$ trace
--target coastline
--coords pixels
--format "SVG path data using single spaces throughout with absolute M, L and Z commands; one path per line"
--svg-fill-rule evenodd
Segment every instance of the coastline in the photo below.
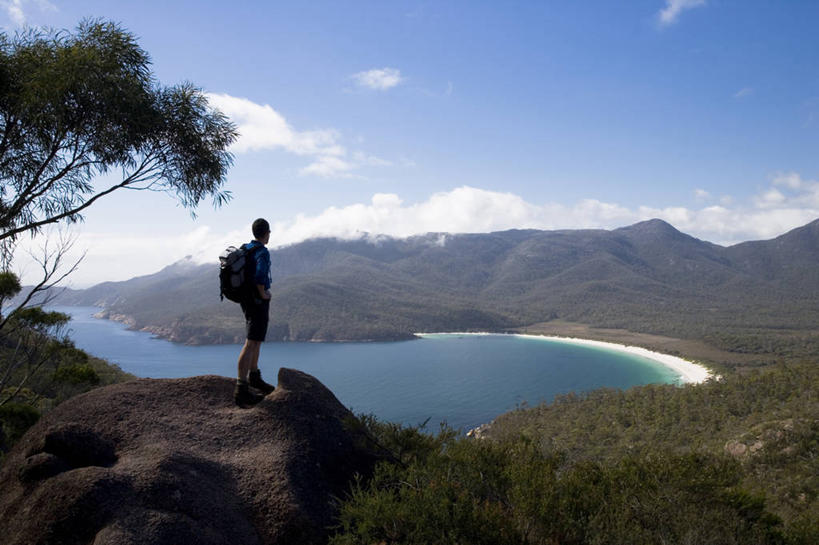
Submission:
M 704 365 L 679 357 L 634 345 L 569 336 L 525 333 L 481 332 L 455 332 L 420 332 L 403 337 L 384 339 L 362 339 L 348 340 L 340 339 L 324 340 L 312 339 L 301 341 L 284 341 L 288 342 L 328 343 L 392 342 L 439 335 L 471 335 L 478 336 L 503 335 L 547 341 L 583 345 L 617 351 L 639 356 L 653 361 L 675 372 L 680 383 L 698 384 L 713 378 L 720 378 Z M 208 343 L 184 341 L 175 337 L 170 329 L 155 326 L 137 327 L 136 321 L 130 316 L 114 313 L 103 307 L 96 307 L 100 310 L 93 314 L 93 318 L 113 321 L 125 324 L 129 330 L 148 332 L 156 337 L 176 344 L 197 345 L 226 344 L 241 344 L 240 339 L 228 339 L 228 342 Z
M 701 364 L 689 361 L 679 357 L 650 350 L 641 347 L 602 341 L 580 338 L 530 334 L 478 332 L 467 333 L 461 332 L 441 332 L 437 333 L 415 333 L 420 337 L 440 335 L 511 335 L 516 337 L 589 346 L 617 351 L 640 356 L 656 362 L 672 370 L 678 374 L 680 382 L 691 384 L 702 383 L 715 376 L 708 368 Z

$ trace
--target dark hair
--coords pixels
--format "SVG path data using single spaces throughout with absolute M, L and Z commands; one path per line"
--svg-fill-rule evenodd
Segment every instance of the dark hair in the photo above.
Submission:
M 259 239 L 263 237 L 270 232 L 270 228 L 269 224 L 266 220 L 262 218 L 258 218 L 253 222 L 252 227 L 252 231 L 255 238 Z

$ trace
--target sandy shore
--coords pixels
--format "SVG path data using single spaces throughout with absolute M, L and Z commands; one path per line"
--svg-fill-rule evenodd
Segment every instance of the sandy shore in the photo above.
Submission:
M 576 338 L 538 335 L 512 334 L 517 337 L 528 338 L 556 342 L 560 342 L 590 346 L 634 354 L 653 360 L 671 369 L 679 375 L 681 383 L 702 383 L 713 376 L 710 370 L 703 365 L 686 360 L 682 358 L 649 350 L 645 348 L 614 343 Z M 420 337 L 436 335 L 496 335 L 488 332 L 476 333 L 417 333 Z

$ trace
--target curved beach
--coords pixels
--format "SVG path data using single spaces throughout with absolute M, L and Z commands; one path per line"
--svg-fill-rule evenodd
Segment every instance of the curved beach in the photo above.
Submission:
M 645 348 L 614 343 L 580 338 L 525 334 L 510 334 L 517 337 L 590 346 L 628 353 L 649 359 L 671 369 L 679 375 L 681 383 L 701 383 L 714 376 L 710 370 L 703 365 L 686 360 L 682 358 L 649 350 Z M 477 332 L 479 333 L 448 332 L 446 333 L 416 333 L 421 337 L 435 335 L 508 335 L 501 333 Z

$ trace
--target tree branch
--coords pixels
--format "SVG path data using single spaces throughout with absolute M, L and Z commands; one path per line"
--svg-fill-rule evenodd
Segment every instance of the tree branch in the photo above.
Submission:
M 7 230 L 0 235 L 0 240 L 14 236 L 27 231 L 36 230 L 45 225 L 56 223 L 64 219 L 78 214 L 90 206 L 100 198 L 117 190 L 138 182 L 145 180 L 143 170 L 150 160 L 146 159 L 134 173 L 120 183 L 113 186 L 95 195 L 79 206 L 56 215 L 42 220 L 29 223 L 22 226 Z
M 0 323 L 0 332 L 6 326 L 11 317 L 27 306 L 36 294 L 42 292 L 46 293 L 75 271 L 85 257 L 85 252 L 62 274 L 57 279 L 52 281 L 52 279 L 57 272 L 64 257 L 73 246 L 75 240 L 67 240 L 67 241 L 60 239 L 59 248 L 56 252 L 50 253 L 45 248 L 42 259 L 38 260 L 43 270 L 43 276 L 41 281 L 33 287 L 20 304 L 13 310 L 5 315 Z M 47 295 L 45 300 L 40 305 L 44 305 L 51 301 L 55 296 Z
M 0 380 L 0 391 L 1 393 L 10 376 L 13 370 L 17 368 L 20 365 L 14 365 L 14 363 L 17 359 L 17 355 L 20 349 L 22 342 L 22 338 L 18 338 L 16 346 L 13 354 L 8 360 L 8 366 L 3 376 Z
M 25 385 L 34 374 L 39 370 L 42 365 L 48 361 L 48 356 L 44 355 L 41 359 L 32 366 L 30 364 L 28 371 L 26 375 L 23 379 L 17 386 L 13 393 L 9 394 L 6 398 L 0 401 L 0 407 L 16 397 Z
M 32 177 L 31 182 L 17 193 L 17 199 L 7 209 L 0 223 L 9 222 L 18 215 L 30 204 L 51 190 L 56 183 L 73 170 L 80 169 L 95 163 L 94 161 L 77 162 L 82 155 L 77 153 L 77 148 L 80 140 L 74 142 L 74 151 L 72 159 L 58 172 L 41 183 L 41 178 L 43 174 L 62 148 L 62 145 L 55 144 L 47 158 L 43 160 L 37 171 Z

